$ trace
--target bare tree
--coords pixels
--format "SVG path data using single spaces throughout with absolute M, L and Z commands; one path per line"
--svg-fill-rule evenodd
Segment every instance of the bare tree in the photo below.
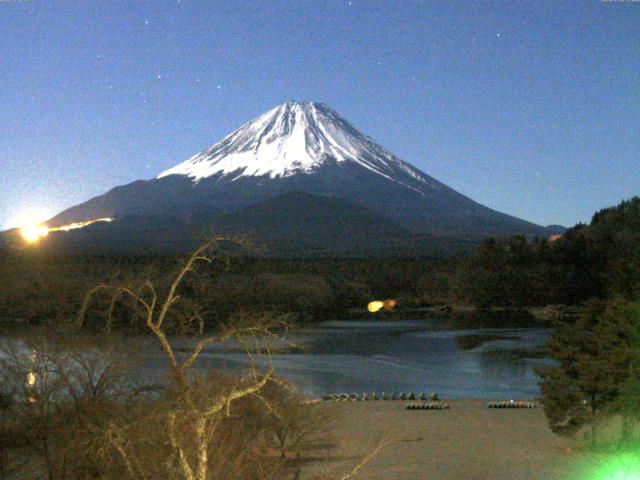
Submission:
M 325 412 L 316 403 L 308 401 L 306 397 L 293 385 L 281 380 L 268 382 L 264 389 L 256 395 L 264 406 L 265 423 L 267 427 L 267 433 L 269 440 L 274 440 L 277 445 L 281 458 L 285 458 L 289 450 L 294 450 L 297 459 L 301 456 L 301 451 L 319 443 L 327 443 L 330 436 L 329 432 L 331 423 Z
M 10 406 L 14 435 L 21 438 L 23 456 L 33 464 L 39 464 L 47 479 L 65 478 L 68 468 L 90 468 L 88 450 L 82 447 L 102 420 L 112 412 L 108 405 L 118 401 L 119 395 L 127 390 L 120 380 L 126 370 L 119 361 L 122 357 L 121 352 L 117 355 L 106 345 L 102 345 L 100 351 L 76 338 L 71 342 L 56 337 L 54 332 L 48 331 L 46 336 L 37 336 L 27 342 L 14 340 L 3 344 L 1 350 L 1 367 L 2 394 Z M 132 364 L 130 355 L 127 363 Z
M 12 429 L 12 409 L 13 399 L 5 392 L 0 392 L 0 479 L 3 480 L 7 477 L 11 469 L 10 470 L 8 455 L 9 451 L 8 444 L 12 443 L 10 438 Z
M 124 284 L 100 284 L 87 293 L 75 323 L 76 330 L 71 342 L 45 337 L 28 345 L 15 342 L 5 352 L 2 371 L 2 390 L 14 418 L 18 418 L 30 446 L 28 460 L 38 460 L 33 470 L 21 472 L 23 476 L 37 478 L 44 472 L 48 480 L 96 478 L 136 479 L 175 478 L 186 480 L 272 480 L 290 471 L 290 465 L 271 454 L 264 441 L 266 429 L 277 436 L 285 456 L 288 449 L 296 450 L 297 463 L 296 478 L 300 478 L 300 453 L 319 431 L 320 416 L 293 387 L 274 375 L 271 354 L 274 342 L 289 344 L 286 338 L 290 323 L 289 318 L 268 313 L 236 312 L 230 320 L 217 324 L 215 330 L 206 329 L 205 320 L 210 321 L 200 302 L 189 298 L 206 272 L 198 270 L 217 259 L 212 249 L 220 239 L 214 238 L 191 255 L 168 282 L 149 278 Z M 115 347 L 122 344 L 115 333 L 117 319 L 128 317 L 131 322 L 138 322 L 157 342 L 168 365 L 168 381 L 152 389 L 131 363 L 133 354 Z M 249 364 L 244 373 L 197 369 L 202 353 L 213 345 L 225 343 L 245 352 Z M 82 332 L 89 314 L 97 304 L 104 308 L 103 334 L 84 344 Z M 184 348 L 185 333 L 192 335 Z
M 211 453 L 217 446 L 210 443 L 224 422 L 232 416 L 233 408 L 240 400 L 257 395 L 274 376 L 269 344 L 266 340 L 281 337 L 287 326 L 285 322 L 271 315 L 252 316 L 240 315 L 234 321 L 220 327 L 216 333 L 205 334 L 204 319 L 194 302 L 184 302 L 179 291 L 187 276 L 194 273 L 197 265 L 203 263 L 209 264 L 215 259 L 211 249 L 222 238 L 216 237 L 195 251 L 178 271 L 165 293 L 161 295 L 152 281 L 147 279 L 137 286 L 116 286 L 100 285 L 91 290 L 85 299 L 77 321 L 77 326 L 82 327 L 93 296 L 99 293 L 107 293 L 110 298 L 106 329 L 111 327 L 111 313 L 115 305 L 120 299 L 127 298 L 138 308 L 146 328 L 153 334 L 159 343 L 170 366 L 172 406 L 162 414 L 166 439 L 171 451 L 171 460 L 177 476 L 185 480 L 205 480 L 210 477 Z M 249 359 L 249 370 L 247 374 L 220 388 L 203 388 L 203 379 L 189 373 L 203 351 L 212 344 L 226 342 L 233 339 L 244 347 Z M 176 351 L 172 342 L 169 319 L 180 303 L 190 314 L 182 326 L 195 326 L 196 340 L 186 355 Z M 112 424 L 107 437 L 120 456 L 130 478 L 145 478 L 144 472 L 136 466 L 130 442 L 127 442 L 127 427 Z M 261 371 L 257 368 L 255 360 L 258 355 L 264 356 L 267 366 Z

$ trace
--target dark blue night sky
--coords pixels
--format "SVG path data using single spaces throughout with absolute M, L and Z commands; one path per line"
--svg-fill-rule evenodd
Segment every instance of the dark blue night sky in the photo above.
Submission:
M 604 2 L 599 0 L 478 2 L 419 1 L 131 1 L 0 1 L 0 227 L 15 226 L 35 212 L 45 217 L 114 187 L 141 178 L 149 178 L 198 152 L 250 119 L 289 99 L 325 102 L 357 127 L 400 157 L 482 204 L 537 223 L 569 225 L 590 219 L 592 212 L 640 192 L 640 2 Z

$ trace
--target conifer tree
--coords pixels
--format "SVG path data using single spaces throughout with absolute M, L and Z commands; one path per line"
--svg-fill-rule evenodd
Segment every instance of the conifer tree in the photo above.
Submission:
M 571 435 L 587 424 L 591 429 L 591 441 L 594 446 L 597 442 L 597 428 L 598 420 L 614 411 L 612 407 L 614 400 L 618 399 L 622 387 L 629 378 L 630 346 L 626 319 L 620 315 L 621 306 L 616 303 L 609 305 L 602 301 L 590 301 L 584 306 L 578 319 L 574 322 L 558 322 L 556 331 L 550 339 L 548 345 L 551 357 L 558 362 L 557 366 L 538 370 L 542 380 L 543 406 L 551 429 L 560 434 Z
M 609 410 L 612 414 L 620 414 L 622 418 L 622 432 L 621 439 L 623 443 L 633 440 L 633 433 L 640 417 L 640 303 L 628 302 L 618 299 L 609 304 L 604 314 L 600 328 L 602 333 L 606 332 L 607 336 L 602 339 L 608 343 L 612 366 L 611 376 L 615 378 L 618 385 L 616 400 L 610 405 Z

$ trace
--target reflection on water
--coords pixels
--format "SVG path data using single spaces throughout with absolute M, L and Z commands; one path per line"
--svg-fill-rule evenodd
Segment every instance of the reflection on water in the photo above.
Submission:
M 278 374 L 299 385 L 306 393 L 316 397 L 327 393 L 350 392 L 438 392 L 442 397 L 455 399 L 464 398 L 488 399 L 499 398 L 530 398 L 539 396 L 538 378 L 533 368 L 550 364 L 549 359 L 512 359 L 508 356 L 486 356 L 481 352 L 507 349 L 536 350 L 543 347 L 551 331 L 547 329 L 521 329 L 515 328 L 472 330 L 445 330 L 434 321 L 389 322 L 333 321 L 299 331 L 293 340 L 306 346 L 304 353 L 274 354 L 273 361 Z M 209 366 L 241 367 L 245 362 L 244 355 L 212 349 L 201 360 Z M 496 334 L 519 338 L 506 340 L 494 340 L 468 351 L 460 350 L 456 340 L 457 336 L 470 334 Z

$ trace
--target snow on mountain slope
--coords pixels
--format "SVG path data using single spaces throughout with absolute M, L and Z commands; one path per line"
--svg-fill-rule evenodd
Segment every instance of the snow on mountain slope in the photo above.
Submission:
M 287 102 L 254 119 L 202 152 L 149 180 L 141 180 L 120 186 L 62 212 L 46 223 L 53 227 L 105 217 L 115 218 L 136 217 L 174 217 L 188 225 L 208 225 L 222 215 L 229 215 L 257 204 L 274 205 L 268 201 L 293 192 L 340 199 L 364 207 L 412 232 L 439 235 L 463 235 L 476 237 L 518 234 L 546 236 L 545 228 L 493 210 L 476 202 L 398 158 L 357 130 L 323 103 Z M 334 214 L 337 223 L 331 231 L 337 234 L 344 230 Z M 285 196 L 288 202 L 300 197 Z
M 301 173 L 311 173 L 327 161 L 352 162 L 392 181 L 402 184 L 415 191 L 420 191 L 409 184 L 417 181 L 436 189 L 440 184 L 393 155 L 368 137 L 360 133 L 345 120 L 324 104 L 308 102 L 286 102 L 245 124 L 219 142 L 172 168 L 161 173 L 157 179 L 175 174 L 188 176 L 196 181 L 219 174 L 232 176 L 232 181 L 241 177 L 267 175 L 271 178 L 282 178 Z M 405 175 L 411 178 L 411 182 L 402 181 Z

